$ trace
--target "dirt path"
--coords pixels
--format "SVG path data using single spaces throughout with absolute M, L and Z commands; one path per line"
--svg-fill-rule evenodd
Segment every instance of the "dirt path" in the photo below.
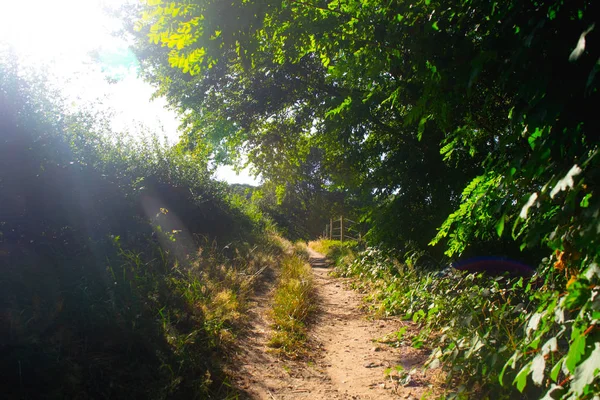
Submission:
M 315 351 L 311 361 L 296 361 L 282 360 L 268 351 L 267 343 L 270 331 L 268 316 L 270 293 L 266 292 L 259 295 L 250 311 L 251 327 L 249 334 L 244 340 L 237 357 L 239 370 L 234 374 L 239 377 L 235 385 L 245 391 L 244 397 L 254 399 L 389 399 L 393 398 L 410 399 L 419 398 L 429 390 L 427 377 L 419 372 L 412 375 L 411 382 L 405 387 L 385 374 L 386 369 L 401 365 L 407 370 L 422 364 L 427 354 L 405 345 L 397 348 L 377 342 L 388 334 L 392 334 L 408 323 L 395 319 L 376 320 L 368 319 L 366 313 L 361 310 L 361 295 L 347 288 L 347 280 L 330 277 L 326 259 L 320 254 L 310 250 L 315 279 L 318 310 L 316 320 L 310 327 L 310 343 Z

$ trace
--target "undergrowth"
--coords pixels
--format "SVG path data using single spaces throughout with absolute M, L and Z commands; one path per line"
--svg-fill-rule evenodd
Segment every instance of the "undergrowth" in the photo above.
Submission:
M 31 75 L 13 60 L 0 57 L 0 304 L 0 390 L 5 398 L 106 398 L 187 399 L 235 396 L 221 365 L 244 320 L 247 299 L 264 268 L 274 267 L 283 252 L 269 233 L 273 225 L 251 205 L 228 193 L 226 186 L 212 181 L 206 161 L 188 157 L 176 148 L 169 148 L 153 136 L 134 140 L 125 133 L 111 132 L 104 117 L 66 107 L 41 75 Z
M 591 345 L 599 340 L 595 324 L 582 326 L 575 321 L 584 313 L 596 312 L 594 306 L 585 304 L 586 289 L 595 292 L 600 275 L 596 266 L 578 276 L 578 281 L 585 282 L 585 286 L 577 286 L 577 281 L 567 282 L 555 268 L 560 261 L 546 260 L 539 275 L 529 278 L 454 272 L 447 274 L 424 272 L 414 267 L 411 259 L 401 262 L 376 248 L 369 248 L 357 255 L 351 263 L 339 265 L 336 270 L 337 275 L 358 278 L 362 285 L 370 289 L 375 311 L 385 315 L 398 315 L 419 324 L 421 333 L 411 338 L 412 346 L 431 350 L 431 355 L 426 365 L 431 368 L 442 367 L 446 373 L 448 386 L 452 391 L 443 398 L 511 399 L 515 398 L 536 399 L 552 392 L 545 398 L 586 399 L 600 392 L 597 380 L 598 360 Z M 569 346 L 568 337 L 579 339 L 577 347 Z M 587 356 L 589 360 L 578 367 L 573 367 Z M 551 277 L 543 281 L 539 276 Z M 516 365 L 525 365 L 519 371 Z

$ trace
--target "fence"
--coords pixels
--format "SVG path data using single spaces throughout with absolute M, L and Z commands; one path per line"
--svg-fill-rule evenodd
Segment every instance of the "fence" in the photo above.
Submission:
M 352 240 L 361 241 L 362 237 L 361 233 L 354 228 L 356 222 L 350 219 L 340 216 L 338 220 L 330 219 L 330 223 L 325 225 L 325 229 L 323 232 L 323 237 L 332 240 L 339 240 L 343 243 L 344 240 Z

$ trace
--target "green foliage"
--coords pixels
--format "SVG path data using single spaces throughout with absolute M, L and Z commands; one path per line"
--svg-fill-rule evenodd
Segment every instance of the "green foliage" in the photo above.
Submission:
M 272 181 L 265 182 L 252 192 L 251 201 L 266 215 L 270 217 L 284 236 L 291 240 L 307 240 L 316 236 L 322 231 L 324 225 L 329 221 L 328 216 L 339 211 L 343 202 L 343 194 L 329 191 L 325 187 L 323 180 L 319 175 L 318 152 L 313 153 L 310 160 L 303 162 L 299 177 L 292 182 L 279 185 Z
M 360 244 L 355 241 L 345 241 L 343 242 L 336 240 L 321 239 L 317 241 L 311 241 L 308 245 L 314 250 L 323 254 L 331 261 L 334 266 L 341 266 L 349 264 L 354 259 L 356 251 L 360 248 Z
M 339 4 L 345 11 L 304 3 L 281 1 L 264 3 L 203 1 L 192 5 L 166 2 L 154 2 L 143 8 L 137 20 L 138 53 L 148 67 L 144 70 L 147 78 L 160 85 L 160 90 L 186 115 L 186 124 L 190 129 L 182 144 L 187 150 L 213 153 L 218 161 L 233 161 L 244 153 L 266 180 L 289 190 L 317 172 L 327 191 L 343 193 L 342 201 L 352 207 L 369 207 L 374 192 L 381 207 L 365 213 L 373 229 L 372 241 L 391 244 L 411 240 L 425 248 L 436 228 L 456 204 L 456 194 L 477 170 L 477 163 L 463 162 L 460 169 L 444 163 L 436 145 L 443 139 L 443 131 L 427 121 L 436 120 L 421 101 L 422 79 L 439 79 L 435 64 L 419 54 L 432 43 L 415 35 L 419 9 L 413 12 L 407 4 L 391 3 L 387 5 L 354 1 Z M 182 10 L 176 14 L 166 12 L 173 4 Z M 416 57 L 413 68 L 404 54 L 412 54 Z M 414 13 L 410 19 L 396 18 L 406 12 Z M 305 172 L 307 163 L 315 167 L 309 175 Z M 301 194 L 298 198 L 305 203 L 307 195 Z M 314 160 L 315 148 L 321 155 Z M 181 41 L 183 31 L 189 40 Z M 204 56 L 193 58 L 199 50 Z M 426 95 L 435 96 L 430 88 Z
M 452 255 L 490 238 L 489 226 L 499 227 L 513 222 L 529 193 L 545 187 L 549 190 L 575 165 L 582 166 L 594 154 L 596 125 L 592 105 L 597 95 L 597 48 L 588 38 L 595 33 L 595 11 L 589 0 L 571 2 L 549 1 L 541 7 L 535 1 L 513 2 L 503 7 L 487 2 L 371 2 L 353 1 L 323 5 L 283 1 L 264 3 L 242 2 L 225 3 L 208 0 L 193 4 L 156 1 L 144 7 L 137 23 L 139 53 L 149 67 L 146 74 L 188 116 L 190 129 L 189 147 L 208 146 L 208 152 L 247 152 L 251 160 L 266 177 L 288 182 L 312 147 L 326 151 L 321 165 L 334 184 L 365 194 L 375 193 L 378 209 L 365 213 L 373 228 L 372 242 L 414 241 L 422 248 L 435 233 L 434 229 L 461 202 L 458 194 L 470 182 L 482 182 L 487 189 L 463 196 L 462 211 L 448 219 L 435 243 L 448 236 Z M 472 210 L 483 194 L 492 198 L 482 207 Z M 538 246 L 535 229 L 527 245 Z M 164 48 L 148 46 L 148 40 Z M 228 120 L 227 130 L 218 128 Z
M 590 0 L 560 1 L 510 1 L 501 5 L 486 1 L 351 1 L 320 3 L 281 0 L 267 3 L 246 1 L 222 2 L 206 0 L 187 5 L 156 0 L 144 7 L 138 38 L 138 50 L 147 68 L 146 76 L 186 115 L 190 131 L 184 144 L 189 150 L 235 157 L 245 151 L 260 171 L 278 183 L 291 181 L 312 147 L 324 152 L 318 164 L 329 187 L 342 190 L 345 203 L 362 205 L 363 221 L 370 223 L 369 241 L 396 248 L 396 254 L 422 254 L 427 243 L 437 245 L 430 252 L 438 267 L 443 259 L 474 255 L 508 255 L 538 266 L 541 283 L 536 293 L 527 293 L 533 308 L 519 315 L 521 328 L 510 334 L 514 341 L 495 362 L 480 361 L 492 377 L 504 358 L 511 361 L 504 373 L 515 373 L 514 383 L 519 391 L 552 392 L 553 397 L 586 398 L 598 388 L 593 366 L 597 336 L 596 266 L 600 261 L 597 224 L 600 207 L 598 184 L 598 74 L 600 54 L 597 3 Z M 465 300 L 464 305 L 489 307 L 497 321 L 509 320 L 512 310 L 485 303 L 472 304 Z M 473 348 L 489 332 L 474 330 L 479 336 L 463 332 Z M 459 345 L 455 363 L 470 365 Z M 557 350 L 546 351 L 539 346 L 557 340 Z M 477 297 L 483 284 L 464 289 Z M 416 320 L 427 319 L 427 310 L 415 311 Z M 389 271 L 383 269 L 374 271 L 380 281 Z M 556 387 L 550 388 L 547 373 L 551 363 L 550 376 Z M 477 355 L 493 346 L 479 347 Z M 499 285 L 497 292 L 513 288 Z M 412 267 L 424 270 L 422 261 Z
M 215 354 L 229 346 L 242 320 L 246 297 L 251 289 L 258 270 L 274 265 L 278 250 L 265 242 L 262 232 L 269 223 L 229 196 L 224 185 L 212 182 L 206 160 L 190 157 L 175 148 L 168 148 L 152 136 L 139 140 L 128 139 L 126 134 L 109 132 L 106 118 L 91 111 L 66 108 L 58 93 L 43 79 L 4 55 L 0 60 L 0 261 L 2 295 L 0 341 L 4 353 L 0 366 L 3 394 L 10 398 L 31 398 L 43 393 L 48 398 L 82 397 L 139 398 L 201 398 L 226 396 L 229 390 Z
M 568 284 L 566 293 L 560 293 L 557 289 L 543 284 L 541 274 L 529 281 L 523 278 L 497 277 L 455 272 L 445 276 L 435 273 L 424 273 L 394 259 L 379 249 L 370 248 L 358 254 L 353 262 L 337 268 L 339 275 L 359 278 L 370 283 L 375 291 L 376 306 L 380 313 L 402 316 L 420 324 L 421 332 L 412 339 L 413 346 L 432 349 L 428 363 L 432 368 L 441 365 L 448 371 L 447 379 L 451 382 L 459 382 L 471 391 L 460 391 L 460 395 L 481 398 L 515 398 L 521 391 L 529 398 L 539 398 L 550 392 L 560 398 L 585 398 L 599 390 L 597 355 L 597 329 L 593 320 L 594 306 L 587 291 L 596 289 L 599 269 L 596 265 Z M 546 268 L 554 268 L 551 261 L 547 261 Z

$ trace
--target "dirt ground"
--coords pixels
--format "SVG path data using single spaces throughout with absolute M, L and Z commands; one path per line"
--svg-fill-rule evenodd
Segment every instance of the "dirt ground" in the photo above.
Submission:
M 393 347 L 381 342 L 387 335 L 393 334 L 406 325 L 408 330 L 416 328 L 408 322 L 394 319 L 371 319 L 362 309 L 362 296 L 348 288 L 348 280 L 329 276 L 330 268 L 322 255 L 309 249 L 311 253 L 310 261 L 315 277 L 317 311 L 315 319 L 309 326 L 309 336 L 310 356 L 303 360 L 284 360 L 269 351 L 267 344 L 271 330 L 268 314 L 270 294 L 268 290 L 259 292 L 249 312 L 250 328 L 247 336 L 242 339 L 235 362 L 239 371 L 234 371 L 237 378 L 235 384 L 242 392 L 242 397 L 252 399 L 416 399 L 432 394 L 431 383 L 440 379 L 435 371 L 428 371 L 426 375 L 420 369 L 428 354 L 408 346 Z M 406 371 L 416 368 L 409 381 L 399 382 L 399 373 L 386 374 L 386 370 L 399 365 Z

